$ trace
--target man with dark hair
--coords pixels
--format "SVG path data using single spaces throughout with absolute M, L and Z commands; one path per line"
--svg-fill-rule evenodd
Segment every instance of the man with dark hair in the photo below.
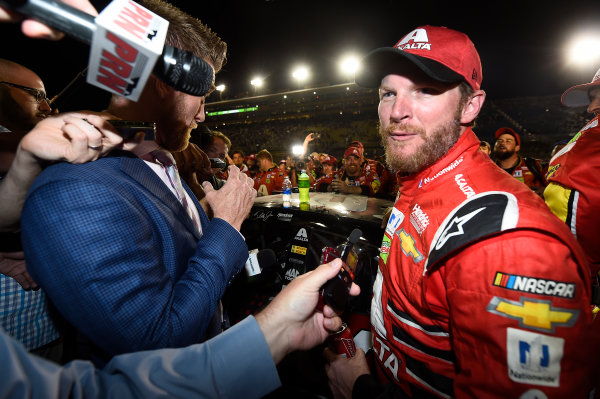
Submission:
M 479 149 L 479 140 L 471 128 L 484 103 L 485 92 L 481 90 L 482 70 L 479 56 L 471 40 L 464 34 L 444 27 L 421 26 L 403 37 L 394 47 L 379 48 L 366 55 L 355 81 L 362 86 L 379 88 L 380 131 L 390 169 L 397 170 L 400 191 L 386 225 L 373 292 L 371 315 L 373 352 L 370 365 L 360 349 L 352 359 L 340 358 L 327 350 L 329 382 L 335 397 L 371 398 L 384 397 L 488 398 L 589 396 L 598 380 L 599 319 L 593 322 L 590 287 L 590 271 L 583 252 L 570 233 L 531 190 L 495 166 Z
M 207 183 L 203 184 L 206 203 L 214 215 L 211 221 L 186 184 L 181 182 L 170 154 L 186 148 L 191 130 L 204 120 L 204 99 L 177 91 L 152 75 L 137 103 L 114 94 L 107 111 L 120 118 L 156 123 L 156 140 L 141 142 L 132 153 L 116 152 L 95 162 L 82 165 L 56 164 L 43 171 L 30 190 L 23 212 L 23 242 L 31 275 L 45 290 L 60 312 L 75 328 L 83 340 L 91 340 L 88 351 L 99 365 L 115 354 L 153 348 L 178 347 L 200 342 L 222 330 L 219 301 L 229 281 L 243 266 L 248 256 L 247 247 L 239 231 L 256 195 L 251 180 L 236 168 L 230 168 L 230 178 L 220 190 L 215 190 Z M 225 60 L 226 44 L 205 25 L 170 4 L 157 0 L 143 0 L 140 4 L 170 21 L 166 44 L 186 50 L 205 60 L 218 72 Z
M 344 166 L 338 171 L 328 176 L 324 176 L 316 180 L 314 184 L 316 190 L 322 192 L 333 191 L 348 194 L 354 194 L 370 196 L 374 196 L 378 191 L 381 185 L 379 178 L 374 169 L 372 170 L 369 165 L 365 162 L 362 145 L 358 146 L 352 143 L 346 150 L 344 154 Z
M 242 173 L 246 173 L 248 169 L 248 168 L 244 163 L 245 153 L 241 150 L 236 150 L 232 152 L 232 160 L 234 165 L 239 168 Z
M 519 153 L 521 142 L 520 136 L 513 129 L 506 127 L 502 127 L 495 132 L 496 141 L 494 147 L 494 155 L 497 165 L 518 180 L 525 184 L 539 195 L 542 195 L 543 191 L 547 184 L 542 171 L 542 167 L 539 161 L 535 159 L 527 157 L 521 157 Z
M 224 173 L 223 167 L 218 167 L 214 166 L 215 159 L 223 162 L 224 165 L 227 165 L 227 157 L 231 142 L 229 138 L 222 133 L 218 131 L 205 128 L 205 130 L 198 129 L 191 134 L 190 143 L 197 145 L 207 156 L 211 163 L 211 176 L 206 176 L 199 182 L 207 181 L 216 189 L 221 188 L 227 178 L 226 172 Z
M 274 164 L 272 156 L 268 150 L 264 149 L 256 153 L 256 160 L 261 171 L 254 177 L 254 187 L 257 191 L 259 195 L 271 195 L 275 191 L 281 191 L 284 178 L 287 174 L 287 172 L 281 170 Z
M 492 153 L 491 146 L 487 141 L 481 141 L 480 143 L 479 150 L 483 152 L 489 156 L 491 156 L 491 151 Z

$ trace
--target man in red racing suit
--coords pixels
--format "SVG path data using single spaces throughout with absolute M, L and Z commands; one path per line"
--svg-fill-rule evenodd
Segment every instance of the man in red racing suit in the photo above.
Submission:
M 340 358 L 326 350 L 327 372 L 334 395 L 357 398 L 394 397 L 544 398 L 561 397 L 590 397 L 598 378 L 599 325 L 592 316 L 590 270 L 585 255 L 566 226 L 550 213 L 544 202 L 529 189 L 496 166 L 486 155 L 479 151 L 479 141 L 469 126 L 482 108 L 485 93 L 481 90 L 481 65 L 476 50 L 466 35 L 446 28 L 424 26 L 409 33 L 392 48 L 375 49 L 363 61 L 363 69 L 356 79 L 360 86 L 379 87 L 381 133 L 388 161 L 398 172 L 399 193 L 385 229 L 380 251 L 379 270 L 374 285 L 371 312 L 373 350 L 370 364 L 360 349 L 352 359 Z M 448 145 L 441 155 L 437 148 L 443 145 Z
M 368 165 L 364 165 L 364 158 L 362 149 L 354 146 L 349 146 L 344 154 L 345 165 L 341 170 L 333 172 L 333 174 L 323 176 L 316 180 L 314 184 L 315 190 L 321 192 L 329 192 L 334 191 L 349 194 L 357 194 L 369 196 L 374 196 L 378 191 L 381 185 L 380 180 L 374 169 L 371 169 Z

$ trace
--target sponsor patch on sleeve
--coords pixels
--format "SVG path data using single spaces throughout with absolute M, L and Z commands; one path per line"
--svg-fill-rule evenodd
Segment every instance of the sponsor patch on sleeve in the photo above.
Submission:
M 392 238 L 394 233 L 398 228 L 403 221 L 404 219 L 404 215 L 401 211 L 396 208 L 393 208 L 385 230 L 386 234 L 391 238 Z
M 574 283 L 563 282 L 554 280 L 536 278 L 525 276 L 509 274 L 500 272 L 496 272 L 494 280 L 492 284 L 495 286 L 505 288 L 511 290 L 529 293 L 572 299 L 574 298 L 576 287 Z
M 520 327 L 527 328 L 540 331 L 553 333 L 557 326 L 564 327 L 572 327 L 578 319 L 579 314 L 579 310 L 563 308 L 553 307 L 551 301 L 547 300 L 538 300 L 529 298 L 521 297 L 519 302 L 499 297 L 494 297 L 488 305 L 486 310 L 491 313 L 512 319 L 517 320 Z
M 507 328 L 507 357 L 508 375 L 511 380 L 519 383 L 546 386 L 558 387 L 560 382 L 561 362 L 563 356 L 564 344 L 565 340 L 561 338 L 548 336 L 541 334 L 525 331 L 513 328 Z

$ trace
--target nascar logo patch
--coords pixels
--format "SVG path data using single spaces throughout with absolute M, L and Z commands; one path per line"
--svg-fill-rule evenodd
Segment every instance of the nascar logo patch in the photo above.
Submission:
M 575 285 L 576 284 L 552 280 L 535 278 L 526 276 L 508 274 L 497 271 L 492 285 L 516 291 L 549 296 L 553 296 L 572 299 L 575 294 Z

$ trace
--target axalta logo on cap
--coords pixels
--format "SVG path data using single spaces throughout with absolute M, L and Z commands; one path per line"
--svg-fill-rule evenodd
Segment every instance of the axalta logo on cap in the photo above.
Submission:
M 394 46 L 400 50 L 412 49 L 427 50 L 431 50 L 431 44 L 429 41 L 427 33 L 425 29 L 415 29 L 404 37 L 404 38 Z M 409 42 L 412 41 L 412 43 Z

